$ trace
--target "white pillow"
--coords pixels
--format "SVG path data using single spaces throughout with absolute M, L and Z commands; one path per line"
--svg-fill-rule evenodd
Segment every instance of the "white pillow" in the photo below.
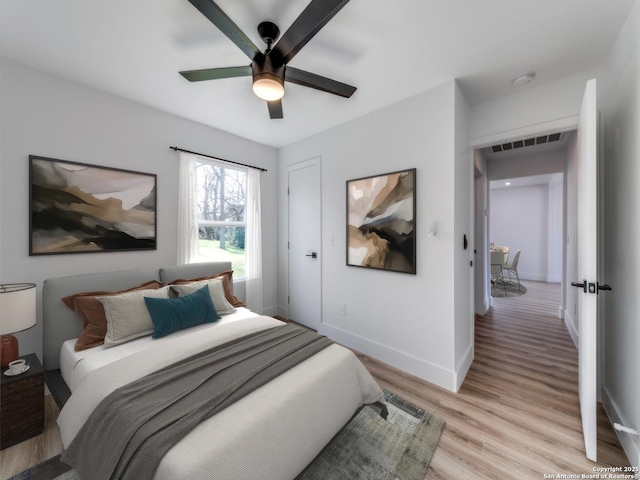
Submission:
M 184 296 L 193 293 L 207 285 L 209 288 L 209 292 L 217 313 L 220 315 L 232 313 L 236 312 L 236 308 L 227 301 L 224 291 L 223 284 L 223 278 L 221 277 L 215 279 L 199 281 L 181 285 L 172 285 L 171 288 L 178 296 Z
M 155 290 L 142 290 L 124 293 L 119 295 L 96 297 L 104 307 L 107 324 L 107 331 L 104 341 L 105 349 L 139 337 L 153 334 L 154 326 L 143 297 L 156 298 L 169 298 L 169 286 Z

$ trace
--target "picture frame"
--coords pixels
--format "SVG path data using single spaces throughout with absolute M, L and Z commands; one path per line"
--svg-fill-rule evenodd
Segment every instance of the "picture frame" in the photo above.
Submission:
M 29 256 L 41 255 L 157 250 L 157 176 L 153 174 L 31 155 L 29 161 Z
M 346 181 L 347 213 L 347 240 L 346 265 L 412 274 L 416 274 L 416 239 L 415 235 L 416 211 L 416 168 L 411 168 L 394 172 L 355 179 Z

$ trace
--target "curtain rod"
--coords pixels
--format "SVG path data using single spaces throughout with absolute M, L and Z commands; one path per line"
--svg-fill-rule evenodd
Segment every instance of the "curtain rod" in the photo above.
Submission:
M 217 160 L 232 164 L 254 169 L 259 170 L 265 172 L 268 170 L 263 168 L 249 165 L 238 162 L 228 160 L 213 156 L 195 152 L 187 150 L 173 146 L 168 147 L 174 151 L 178 151 L 188 153 Z

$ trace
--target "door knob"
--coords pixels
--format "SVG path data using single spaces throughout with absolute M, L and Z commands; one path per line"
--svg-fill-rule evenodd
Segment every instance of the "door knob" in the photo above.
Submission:
M 607 284 L 603 284 L 601 285 L 598 281 L 597 286 L 597 292 L 595 293 L 599 293 L 600 290 L 610 291 L 613 289 Z
M 583 288 L 584 293 L 588 293 L 587 292 L 588 285 L 586 280 L 582 280 L 584 281 L 582 283 L 572 282 L 571 283 L 572 286 L 576 287 Z
M 310 254 L 305 255 L 308 257 L 317 258 L 317 253 L 315 252 L 313 252 Z

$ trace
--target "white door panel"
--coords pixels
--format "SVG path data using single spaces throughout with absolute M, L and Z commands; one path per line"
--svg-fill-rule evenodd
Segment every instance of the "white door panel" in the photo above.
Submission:
M 587 82 L 581 110 L 578 132 L 578 192 L 577 221 L 578 265 L 579 279 L 575 279 L 575 283 L 585 283 L 587 291 L 578 293 L 579 367 L 579 397 L 586 453 L 587 458 L 593 461 L 597 460 L 597 384 L 598 290 L 592 291 L 598 280 L 598 214 L 599 210 L 598 193 L 597 124 L 596 79 Z
M 288 283 L 289 301 L 288 318 L 318 331 L 321 321 L 321 266 L 320 249 L 321 239 L 320 166 L 318 162 L 306 162 L 299 167 L 291 167 L 288 173 L 288 186 L 289 190 L 288 205 L 288 237 L 289 245 L 288 256 L 289 274 Z

